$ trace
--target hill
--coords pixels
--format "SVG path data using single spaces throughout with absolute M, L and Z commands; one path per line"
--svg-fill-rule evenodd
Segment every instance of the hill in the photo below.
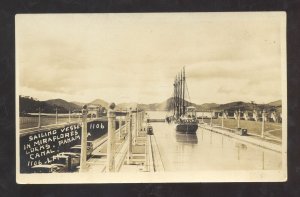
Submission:
M 168 111 L 173 110 L 173 98 L 170 98 L 160 103 L 145 104 L 131 103 L 123 103 L 117 104 L 117 109 L 128 109 L 130 106 L 133 110 L 134 109 L 137 107 L 140 109 L 154 111 Z M 186 101 L 188 105 L 191 105 L 197 108 L 199 108 L 199 106 L 193 103 Z
M 82 108 L 81 107 L 74 104 L 61 99 L 55 99 L 44 101 L 40 101 L 32 98 L 28 96 L 19 96 L 19 111 L 21 114 L 32 113 L 37 113 L 39 110 L 39 108 L 42 113 L 55 113 L 57 107 L 58 113 L 68 113 L 70 108 L 72 110 L 78 109 Z
M 276 107 L 281 107 L 282 105 L 282 100 L 279 100 L 275 101 L 268 103 L 268 105 Z
M 103 107 L 108 108 L 109 103 L 101 99 L 96 99 L 91 102 L 87 104 L 91 104 L 96 105 L 101 105 Z
M 203 110 L 217 109 L 220 105 L 221 104 L 211 103 L 203 103 L 205 104 L 201 104 L 199 107 Z
M 44 101 L 40 101 L 27 96 L 25 97 L 19 96 L 19 112 L 22 114 L 31 113 L 35 113 L 39 112 L 39 108 L 42 113 L 55 113 L 55 107 L 52 105 Z M 58 107 L 58 112 L 62 112 L 65 113 L 67 112 L 66 109 L 62 108 L 63 107 Z
M 130 108 L 135 109 L 137 106 L 138 108 L 138 103 L 131 102 L 133 103 L 120 103 L 118 104 L 117 102 L 116 106 L 116 110 L 125 110 Z
M 173 98 L 170 98 L 165 101 L 159 104 L 159 108 L 160 106 L 161 110 L 165 109 L 169 110 L 167 111 L 173 110 L 174 106 L 173 107 L 174 103 Z M 198 110 L 202 109 L 200 108 L 202 107 L 194 103 L 188 102 L 190 101 L 185 101 L 187 107 L 188 106 L 192 106 L 196 108 Z M 183 100 L 181 99 L 180 101 L 182 102 Z
M 250 103 L 240 102 L 242 101 L 224 104 L 210 103 L 206 103 L 199 105 L 186 101 L 187 106 L 194 106 L 198 111 L 205 110 L 218 110 L 222 111 L 223 110 L 227 110 L 232 111 L 240 109 L 243 110 L 252 110 L 254 106 Z M 168 98 L 168 99 L 160 103 L 145 104 L 131 103 L 122 103 L 117 105 L 117 109 L 126 109 L 130 107 L 134 109 L 137 107 L 140 109 L 158 111 L 169 111 L 173 110 L 173 98 Z
M 20 112 L 24 113 L 37 112 L 40 106 L 42 112 L 47 113 L 55 113 L 55 108 L 57 107 L 59 113 L 68 113 L 69 109 L 74 110 L 81 109 L 84 103 L 76 102 L 68 102 L 62 99 L 53 99 L 45 101 L 39 101 L 30 97 L 20 97 Z M 231 111 L 235 111 L 240 109 L 242 111 L 248 110 L 251 111 L 254 109 L 262 110 L 264 109 L 268 111 L 273 110 L 280 111 L 281 113 L 282 108 L 281 99 L 267 104 L 256 104 L 245 102 L 240 101 L 227 103 L 223 104 L 211 103 L 206 103 L 199 105 L 186 101 L 188 106 L 194 106 L 197 111 L 205 110 L 209 110 L 224 111 L 222 110 Z M 169 111 L 173 110 L 173 98 L 169 98 L 164 101 L 159 103 L 145 104 L 140 104 L 135 102 L 129 103 L 121 103 L 116 105 L 116 110 L 125 110 L 129 108 L 134 109 L 138 107 L 139 109 L 155 111 Z M 109 103 L 101 99 L 96 99 L 87 104 L 100 105 L 103 107 L 108 108 Z
M 52 99 L 50 100 L 46 100 L 45 102 L 50 105 L 57 107 L 60 107 L 65 109 L 67 110 L 71 109 L 69 110 L 74 110 L 81 109 L 82 106 L 77 105 L 71 102 L 68 102 L 62 99 Z
M 231 103 L 222 104 L 215 108 L 215 110 L 217 110 L 224 111 L 222 110 L 229 111 L 235 111 L 240 109 L 242 111 L 247 111 L 245 110 L 251 111 L 255 109 L 259 110 L 260 111 L 264 109 L 267 111 L 271 111 L 275 110 L 277 111 L 281 111 L 281 101 L 275 101 L 267 104 L 256 104 L 245 102 L 240 101 L 236 102 L 229 102 Z M 278 103 L 280 102 L 280 104 Z
M 242 111 L 248 110 L 252 110 L 254 109 L 254 105 L 253 104 L 240 101 L 236 101 L 238 102 L 232 102 L 224 104 L 220 104 L 218 107 L 214 108 L 217 110 L 223 111 L 221 110 L 231 111 L 235 111 L 240 109 Z
M 221 105 L 214 103 L 205 103 L 200 105 L 187 101 L 186 100 L 186 105 L 188 106 L 192 106 L 196 108 L 196 110 L 211 110 L 216 109 Z M 154 108 L 158 108 L 160 110 L 172 110 L 173 108 L 173 98 L 170 98 L 165 101 L 161 103 L 157 104 L 153 104 Z
M 86 104 L 86 103 L 74 101 L 72 101 L 70 102 L 76 105 L 81 107 L 82 109 L 82 106 Z
M 279 111 L 277 112 L 282 112 L 282 100 L 278 100 L 273 102 L 268 103 L 269 106 L 271 106 L 271 109 L 274 110 Z
M 206 110 L 211 110 L 224 111 L 222 110 L 231 111 L 239 110 L 243 111 L 247 110 L 251 111 L 254 109 L 262 110 L 264 109 L 268 111 L 272 110 L 281 111 L 281 101 L 278 101 L 272 102 L 268 104 L 256 104 L 245 102 L 240 101 L 227 103 L 225 104 L 210 103 L 206 103 L 199 105 L 186 101 L 187 105 L 189 106 L 193 106 L 195 107 L 197 111 Z M 165 101 L 158 103 L 150 104 L 145 107 L 146 110 L 165 110 L 169 111 L 173 109 L 173 100 L 174 99 L 170 98 Z

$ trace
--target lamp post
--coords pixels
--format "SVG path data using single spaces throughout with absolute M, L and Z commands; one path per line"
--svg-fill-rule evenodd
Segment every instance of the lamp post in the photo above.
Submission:
M 82 111 L 82 124 L 81 141 L 81 147 L 80 164 L 80 172 L 81 172 L 85 171 L 86 167 L 87 151 L 87 115 L 88 111 L 87 109 L 87 105 L 84 105 Z
M 262 124 L 261 137 L 264 138 L 265 122 L 265 108 L 262 112 Z
M 108 123 L 108 133 L 107 152 L 107 159 L 106 172 L 113 172 L 115 171 L 114 158 L 115 138 L 115 121 L 116 117 L 114 107 L 115 109 L 115 103 L 111 103 L 109 106 L 109 109 L 107 113 Z
M 127 164 L 130 164 L 132 153 L 132 112 L 130 107 L 130 109 L 128 119 L 129 128 L 128 129 L 128 145 L 129 147 L 128 146 Z

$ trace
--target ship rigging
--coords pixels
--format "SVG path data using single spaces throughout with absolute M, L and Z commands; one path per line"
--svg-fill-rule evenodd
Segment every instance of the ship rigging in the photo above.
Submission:
M 177 132 L 191 133 L 195 133 L 197 131 L 198 127 L 198 122 L 196 118 L 196 114 L 195 107 L 191 106 L 191 103 L 187 102 L 185 99 L 185 94 L 187 89 L 185 73 L 185 67 L 183 67 L 183 70 L 179 73 L 181 74 L 176 75 L 173 86 L 174 86 L 173 99 L 173 116 L 168 119 L 167 121 L 169 122 L 173 121 L 174 122 L 176 126 L 175 128 Z

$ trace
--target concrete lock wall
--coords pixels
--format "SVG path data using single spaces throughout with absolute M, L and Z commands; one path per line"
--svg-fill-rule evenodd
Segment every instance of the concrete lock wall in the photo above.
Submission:
M 81 130 L 82 128 L 80 123 L 73 123 L 64 125 L 58 128 L 52 128 L 42 129 L 39 131 L 29 134 L 25 134 L 20 136 L 20 173 L 31 173 L 31 167 L 35 165 L 51 163 L 53 156 L 61 152 L 68 152 L 72 146 L 77 145 L 81 143 Z M 87 128 L 88 136 L 87 141 L 93 141 L 97 139 L 107 133 L 107 127 L 108 123 L 107 120 L 97 120 L 88 122 Z M 120 128 L 118 120 L 116 123 L 116 129 Z

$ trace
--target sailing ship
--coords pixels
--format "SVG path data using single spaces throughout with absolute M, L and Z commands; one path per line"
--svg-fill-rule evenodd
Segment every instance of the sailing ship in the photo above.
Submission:
M 180 74 L 176 76 L 174 83 L 173 104 L 173 116 L 168 118 L 168 122 L 172 122 L 175 123 L 175 129 L 177 132 L 188 133 L 196 133 L 196 132 L 198 128 L 198 122 L 196 116 L 196 111 L 195 107 L 191 106 L 187 106 L 191 103 L 186 102 L 185 97 L 185 95 L 186 89 L 188 93 L 188 89 L 186 84 L 185 69 L 183 66 L 183 70 L 180 73 Z

